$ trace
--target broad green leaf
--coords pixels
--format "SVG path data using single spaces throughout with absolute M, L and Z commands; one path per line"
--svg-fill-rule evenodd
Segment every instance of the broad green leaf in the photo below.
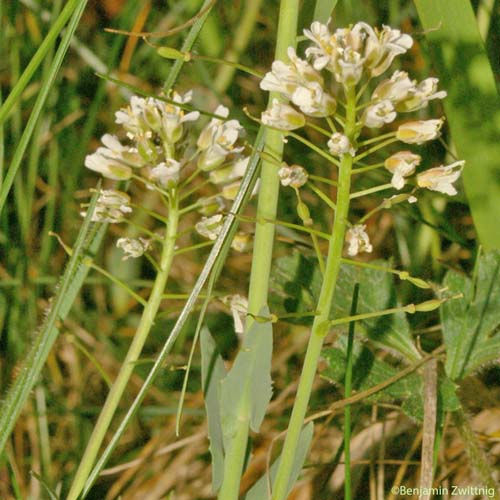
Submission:
M 448 92 L 448 96 L 444 101 L 445 111 L 458 157 L 467 161 L 463 174 L 464 186 L 480 241 L 486 249 L 500 248 L 500 233 L 497 228 L 497 221 L 500 210 L 500 164 L 497 160 L 500 156 L 500 101 L 493 72 L 484 47 L 470 0 L 414 0 L 431 49 L 432 59 L 440 78 L 440 86 Z
M 298 451 L 294 458 L 294 461 L 288 485 L 288 493 L 290 492 L 303 466 L 312 440 L 314 428 L 312 422 L 310 422 L 305 426 L 304 426 L 299 437 L 297 449 Z M 273 483 L 279 464 L 281 457 L 279 457 L 272 465 L 269 472 L 269 479 L 267 473 L 259 479 L 245 495 L 244 500 L 263 500 L 268 498 L 268 482 Z
M 400 403 L 403 410 L 409 417 L 422 421 L 424 412 L 423 389 L 423 382 L 421 372 L 416 370 L 375 393 L 365 398 L 364 402 L 370 403 L 374 402 L 383 403 Z M 385 382 L 398 374 L 398 369 L 384 361 L 379 359 L 361 342 L 357 340 L 354 342 L 353 357 L 353 386 L 356 392 L 365 391 Z M 344 380 L 346 365 L 346 338 L 340 338 L 336 347 L 323 350 L 323 356 L 327 363 L 327 368 L 322 372 L 322 376 L 336 385 L 341 386 Z M 456 392 L 456 386 L 449 378 L 440 374 L 438 381 L 439 415 L 440 422 L 445 413 L 456 410 L 460 405 Z
M 208 435 L 210 442 L 210 451 L 212 458 L 212 487 L 213 491 L 218 491 L 222 482 L 223 476 L 224 455 L 223 440 L 223 435 L 220 417 L 220 385 L 226 374 L 226 372 L 222 358 L 219 354 L 215 343 L 207 327 L 201 329 L 200 340 L 200 345 L 202 365 L 202 383 L 204 394 L 208 426 Z
M 356 392 L 367 390 L 397 375 L 398 370 L 386 362 L 376 358 L 372 351 L 359 341 L 355 341 L 353 352 L 353 387 Z M 366 402 L 381 402 L 392 403 L 398 400 L 404 400 L 422 391 L 422 378 L 417 372 L 413 372 L 374 394 L 366 398 Z M 327 367 L 321 375 L 337 385 L 342 385 L 344 380 L 346 365 L 346 341 L 342 337 L 338 342 L 338 347 L 325 349 L 322 354 L 327 363 Z
M 476 370 L 484 363 L 498 358 L 498 350 L 488 352 L 488 348 L 495 349 L 499 344 L 499 336 L 496 330 L 500 325 L 500 255 L 496 250 L 480 256 L 477 267 L 476 283 L 464 275 L 454 271 L 448 272 L 443 283 L 452 295 L 463 294 L 463 298 L 446 301 L 442 306 L 441 311 L 443 326 L 443 334 L 447 350 L 446 371 L 452 380 L 458 380 Z
M 263 322 L 259 319 L 254 321 L 245 334 L 242 346 L 236 357 L 232 368 L 221 384 L 221 419 L 224 436 L 224 442 L 227 446 L 232 440 L 238 422 L 249 417 L 250 421 L 250 426 L 253 431 L 258 432 L 272 394 L 271 366 L 272 348 L 272 326 L 270 321 Z M 269 310 L 265 306 L 260 312 L 259 317 L 269 317 Z
M 271 293 L 270 302 L 273 312 L 278 315 L 289 313 L 301 313 L 310 315 L 292 320 L 304 324 L 311 324 L 311 315 L 314 311 L 321 286 L 322 276 L 315 261 L 297 252 L 292 255 L 275 260 L 270 285 Z M 351 299 L 355 283 L 360 282 L 360 292 L 358 306 L 358 313 L 373 312 L 398 306 L 391 274 L 383 271 L 363 268 L 343 264 L 340 271 L 330 317 L 335 319 L 349 316 Z M 413 342 L 408 323 L 403 312 L 392 315 L 360 322 L 360 330 L 376 345 L 403 356 L 409 361 L 416 361 L 420 355 Z M 379 266 L 388 266 L 388 262 L 378 261 Z

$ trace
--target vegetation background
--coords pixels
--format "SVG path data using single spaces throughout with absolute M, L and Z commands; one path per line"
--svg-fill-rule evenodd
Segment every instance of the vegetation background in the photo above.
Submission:
M 57 233 L 67 245 L 73 245 L 82 222 L 79 204 L 87 200 L 97 178 L 83 166 L 85 155 L 96 149 L 100 135 L 114 131 L 114 111 L 124 105 L 131 91 L 95 74 L 105 74 L 151 94 L 161 88 L 172 66 L 141 39 L 103 31 L 107 28 L 163 33 L 190 20 L 200 9 L 201 1 L 104 0 L 88 2 L 54 82 L 49 80 L 59 41 L 47 53 L 0 123 L 0 384 L 2 395 L 11 385 L 45 315 L 69 257 L 50 233 Z M 476 16 L 474 28 L 460 10 L 470 2 L 457 1 L 449 12 L 449 24 L 439 25 L 434 18 L 443 2 L 388 0 L 384 2 L 345 0 L 337 4 L 331 24 L 337 28 L 362 19 L 373 25 L 389 24 L 413 35 L 416 42 L 404 63 L 416 78 L 436 73 L 449 93 L 444 110 L 448 119 L 443 142 L 426 146 L 424 156 L 429 163 L 441 162 L 447 146 L 468 162 L 459 196 L 452 199 L 430 197 L 414 207 L 385 212 L 370 222 L 374 248 L 371 258 L 392 259 L 399 268 L 438 284 L 450 268 L 471 274 L 480 244 L 487 249 L 500 248 L 499 148 L 500 110 L 496 85 L 500 67 L 500 6 L 493 0 L 471 2 Z M 90 272 L 64 321 L 42 372 L 13 431 L 0 466 L 0 499 L 49 498 L 48 490 L 67 489 L 112 380 L 126 352 L 140 315 L 135 301 L 99 273 Z M 87 498 L 212 499 L 206 420 L 200 378 L 200 361 L 197 353 L 187 389 L 180 437 L 175 436 L 175 416 L 196 318 L 192 318 L 177 341 L 164 372 L 158 378 L 109 463 Z M 357 499 L 398 498 L 388 493 L 392 484 L 418 485 L 422 423 L 405 416 L 397 404 L 366 400 L 355 407 L 351 446 Z M 279 8 L 279 1 L 217 1 L 195 45 L 196 53 L 233 59 L 264 74 L 272 64 Z M 66 3 L 59 0 L 0 2 L 0 101 L 5 102 Z M 265 470 L 268 447 L 279 432 L 286 427 L 307 338 L 306 327 L 301 322 L 276 324 L 273 365 L 274 396 L 262 430 L 254 442 L 255 455 L 241 487 L 246 490 Z M 212 111 L 222 101 L 246 127 L 250 145 L 255 137 L 257 127 L 242 113 L 245 106 L 255 117 L 266 107 L 267 95 L 259 90 L 257 79 L 224 66 L 196 60 L 184 66 L 176 88 L 183 91 L 194 88 L 194 106 Z M 297 499 L 342 498 L 343 471 L 341 462 L 342 414 L 334 414 L 318 424 L 304 472 L 291 497 Z M 494 465 L 500 464 L 500 369 L 492 363 L 461 380 L 459 395 L 474 428 Z M 165 302 L 121 406 L 121 416 L 132 401 L 183 305 L 182 294 L 189 293 L 205 262 L 204 250 L 177 256 L 167 292 L 178 295 Z M 451 424 L 443 435 L 436 474 L 442 484 L 476 484 L 463 444 Z M 147 291 L 152 275 L 148 265 L 134 260 L 123 262 L 112 241 L 123 231 L 110 227 L 95 261 L 139 291 Z M 218 296 L 237 293 L 246 294 L 251 254 L 230 254 L 216 288 Z M 226 358 L 230 360 L 238 344 L 227 307 L 218 299 L 210 305 L 207 322 Z M 412 332 L 426 351 L 440 345 L 442 336 L 439 314 L 410 317 Z M 318 377 L 310 412 L 318 413 L 344 397 L 342 387 L 331 382 L 326 375 Z M 276 258 L 311 252 L 297 232 L 279 229 Z M 309 151 L 290 143 L 286 158 L 326 173 L 326 168 Z M 333 2 L 303 1 L 299 26 L 307 28 L 316 9 L 331 9 Z M 295 220 L 295 198 L 284 191 L 279 208 L 279 219 Z M 277 264 L 272 299 L 279 305 L 284 282 L 294 277 Z M 307 299 L 309 273 L 301 273 L 291 295 L 299 302 Z M 46 89 L 48 93 L 30 137 L 24 138 L 38 97 Z M 168 37 L 150 39 L 158 44 L 180 48 L 186 29 Z M 407 285 L 398 289 L 402 303 L 416 302 L 423 296 Z M 329 222 L 313 197 L 306 200 L 318 225 Z M 373 208 L 381 199 L 358 205 L 361 213 Z M 450 34 L 445 49 L 438 36 L 443 32 Z M 387 353 L 378 352 L 378 356 L 398 365 Z M 142 202 L 149 204 L 146 190 Z

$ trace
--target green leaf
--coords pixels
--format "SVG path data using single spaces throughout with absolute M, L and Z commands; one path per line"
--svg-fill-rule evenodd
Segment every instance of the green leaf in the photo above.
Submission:
M 224 436 L 224 442 L 227 446 L 231 441 L 239 421 L 250 416 L 250 426 L 253 431 L 258 432 L 263 419 L 272 394 L 271 366 L 272 348 L 272 326 L 270 321 L 263 322 L 255 320 L 245 334 L 243 344 L 235 360 L 232 368 L 221 384 L 221 407 L 222 425 Z M 270 316 L 268 308 L 264 306 L 258 315 L 265 318 Z
M 370 349 L 360 341 L 355 341 L 353 352 L 353 387 L 357 392 L 366 390 L 376 386 L 397 375 L 398 370 L 384 361 L 377 359 Z M 422 392 L 422 378 L 417 372 L 413 372 L 365 399 L 368 402 L 381 402 L 392 403 L 398 400 L 403 400 L 410 398 L 413 394 Z M 322 376 L 339 386 L 343 383 L 347 364 L 346 353 L 346 337 L 340 337 L 336 348 L 325 349 L 322 354 L 327 362 L 327 368 L 322 372 Z
M 297 449 L 298 451 L 294 458 L 293 465 L 289 481 L 287 493 L 290 492 L 303 466 L 312 440 L 314 428 L 312 422 L 310 422 L 305 426 L 304 426 L 299 437 Z M 269 472 L 269 479 L 266 473 L 257 481 L 247 493 L 244 498 L 246 500 L 262 500 L 268 498 L 268 482 L 273 483 L 279 464 L 281 457 L 279 457 L 272 465 Z
M 390 385 L 363 399 L 364 403 L 400 403 L 403 411 L 412 418 L 422 422 L 424 411 L 423 388 L 423 378 L 419 371 L 414 371 L 396 381 Z M 353 386 L 357 393 L 370 389 L 385 382 L 398 374 L 398 369 L 384 361 L 377 358 L 362 342 L 355 339 L 353 353 Z M 344 380 L 347 363 L 346 356 L 346 337 L 341 337 L 338 342 L 336 348 L 325 349 L 322 354 L 327 363 L 327 367 L 320 375 L 338 386 L 342 386 Z M 438 384 L 438 394 L 439 402 L 438 409 L 440 422 L 446 412 L 455 411 L 460 405 L 456 392 L 456 385 L 445 375 L 439 373 Z
M 500 211 L 500 165 L 497 160 L 500 156 L 500 142 L 498 138 L 500 131 L 500 101 L 493 72 L 487 56 L 470 0 L 414 0 L 431 49 L 432 59 L 440 78 L 442 88 L 448 92 L 448 97 L 443 101 L 455 148 L 459 157 L 467 162 L 463 174 L 464 186 L 481 243 L 487 249 L 500 248 L 500 233 L 497 229 L 497 215 Z
M 219 490 L 223 477 L 224 456 L 223 439 L 223 435 L 220 416 L 220 385 L 226 374 L 226 372 L 222 358 L 219 354 L 215 343 L 207 327 L 201 329 L 200 339 L 200 343 L 202 366 L 202 384 L 204 393 L 208 427 L 208 435 L 210 442 L 210 451 L 212 458 L 212 488 L 214 492 Z
M 270 302 L 273 312 L 279 316 L 288 313 L 298 313 L 311 314 L 315 309 L 321 286 L 322 278 L 316 261 L 296 252 L 292 255 L 280 258 L 275 261 L 270 283 Z M 364 268 L 343 264 L 340 270 L 330 317 L 337 318 L 349 316 L 351 299 L 355 283 L 360 282 L 360 294 L 357 313 L 373 312 L 398 306 L 391 274 L 384 271 Z M 404 357 L 410 361 L 416 361 L 421 357 L 415 346 L 404 312 L 360 322 L 360 330 L 376 345 Z M 301 324 L 311 324 L 311 316 L 306 316 L 292 320 Z M 388 266 L 387 262 L 377 261 L 378 266 Z
M 465 377 L 485 363 L 498 358 L 498 350 L 488 351 L 488 347 L 494 349 L 499 346 L 499 336 L 496 331 L 500 325 L 500 256 L 499 252 L 493 251 L 479 257 L 475 287 L 471 279 L 454 271 L 448 271 L 443 283 L 451 295 L 463 294 L 463 298 L 446 301 L 442 306 L 441 311 L 443 326 L 443 334 L 447 350 L 446 371 L 450 378 L 455 381 Z

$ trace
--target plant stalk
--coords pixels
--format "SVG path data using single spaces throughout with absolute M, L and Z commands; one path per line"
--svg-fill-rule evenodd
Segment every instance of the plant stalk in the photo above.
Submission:
M 178 229 L 179 211 L 177 193 L 173 193 L 169 198 L 169 218 L 158 272 L 148 301 L 144 309 L 136 332 L 116 379 L 113 384 L 91 435 L 66 500 L 76 500 L 83 489 L 108 429 L 141 353 L 142 349 L 152 327 L 163 297 L 175 250 Z
M 249 314 L 246 326 L 247 332 L 252 320 L 252 315 L 257 316 L 261 308 L 267 305 L 268 291 L 273 248 L 275 227 L 274 222 L 276 216 L 280 184 L 276 162 L 281 160 L 284 146 L 282 132 L 270 129 L 267 132 L 262 164 L 260 190 L 257 211 L 257 218 L 249 292 Z M 250 412 L 248 403 L 245 408 L 240 409 L 241 418 L 230 446 L 225 452 L 223 482 L 218 496 L 218 500 L 237 500 L 239 493 L 240 481 L 244 465 L 249 432 Z M 299 4 L 299 0 L 281 0 L 280 7 L 275 59 L 287 61 L 287 50 L 289 46 L 295 46 Z M 279 98 L 279 94 L 271 92 L 269 99 L 269 106 L 274 98 Z M 274 161 L 265 161 L 266 157 L 274 158 Z M 246 398 L 247 404 L 250 396 L 247 391 Z
M 339 172 L 336 210 L 331 234 L 324 279 L 317 307 L 318 314 L 314 319 L 294 405 L 291 416 L 272 493 L 272 500 L 285 500 L 289 489 L 289 482 L 300 434 L 306 414 L 319 359 L 325 336 L 330 326 L 329 316 L 341 262 L 348 213 L 353 157 L 347 154 L 342 156 Z M 355 87 L 346 87 L 346 123 L 344 132 L 351 142 L 355 141 L 356 107 L 356 98 Z

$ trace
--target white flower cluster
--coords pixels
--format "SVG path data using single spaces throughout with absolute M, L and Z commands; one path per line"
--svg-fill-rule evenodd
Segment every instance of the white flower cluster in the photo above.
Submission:
M 243 148 L 236 143 L 242 135 L 243 129 L 238 120 L 228 119 L 229 109 L 223 106 L 218 106 L 211 119 L 194 140 L 190 141 L 187 132 L 187 125 L 197 121 L 201 114 L 197 111 L 185 111 L 192 98 L 192 91 L 181 95 L 176 92 L 162 98 L 132 96 L 129 105 L 115 113 L 115 120 L 123 129 L 123 141 L 116 135 L 106 134 L 101 138 L 102 146 L 85 158 L 85 166 L 112 180 L 138 180 L 149 189 L 158 191 L 163 195 L 169 197 L 179 189 L 183 180 L 189 177 L 198 170 L 208 172 L 210 182 L 218 187 L 218 193 L 201 200 L 198 204 L 202 215 L 209 215 L 222 221 L 222 214 L 218 213 L 226 208 L 224 200 L 233 199 L 248 165 L 248 157 L 243 155 Z M 99 222 L 122 222 L 131 211 L 129 195 L 120 191 L 104 190 L 100 194 L 92 220 Z M 149 240 L 122 238 L 116 244 L 124 250 L 126 257 L 138 257 L 150 248 Z M 243 235 L 239 235 L 239 248 L 247 248 Z M 213 239 L 213 229 L 207 237 Z
M 398 70 L 388 77 L 370 85 L 372 79 L 380 77 L 387 71 L 396 57 L 407 52 L 413 45 L 412 37 L 388 26 L 378 29 L 362 22 L 332 32 L 327 24 L 314 21 L 309 29 L 304 30 L 304 36 L 312 42 L 305 50 L 305 59 L 300 58 L 293 47 L 288 48 L 288 61 L 274 61 L 271 68 L 260 83 L 260 88 L 281 94 L 281 99 L 274 98 L 266 111 L 262 113 L 261 120 L 264 125 L 289 133 L 307 125 L 329 137 L 325 143 L 335 165 L 346 155 L 364 157 L 379 149 L 376 136 L 365 142 L 358 140 L 364 128 L 376 130 L 392 123 L 402 115 L 424 109 L 431 101 L 446 98 L 446 92 L 438 89 L 438 79 L 431 77 L 419 82 L 410 78 L 407 72 Z M 402 150 L 389 156 L 383 164 L 392 175 L 391 184 L 397 190 L 403 189 L 410 176 L 416 175 L 413 182 L 417 188 L 424 188 L 450 195 L 457 194 L 453 184 L 459 177 L 464 161 L 416 173 L 422 157 L 408 150 Z M 380 139 L 388 141 L 382 147 L 398 141 L 410 145 L 420 145 L 439 137 L 444 118 L 403 121 Z M 371 249 L 364 226 L 358 224 L 348 231 L 349 255 Z M 301 186 L 308 174 L 281 168 L 280 173 L 282 184 Z M 356 123 L 348 129 L 345 127 L 348 107 L 351 111 L 351 121 Z M 325 128 L 318 126 L 318 118 L 326 118 Z M 412 193 L 405 198 L 413 203 L 416 199 Z

